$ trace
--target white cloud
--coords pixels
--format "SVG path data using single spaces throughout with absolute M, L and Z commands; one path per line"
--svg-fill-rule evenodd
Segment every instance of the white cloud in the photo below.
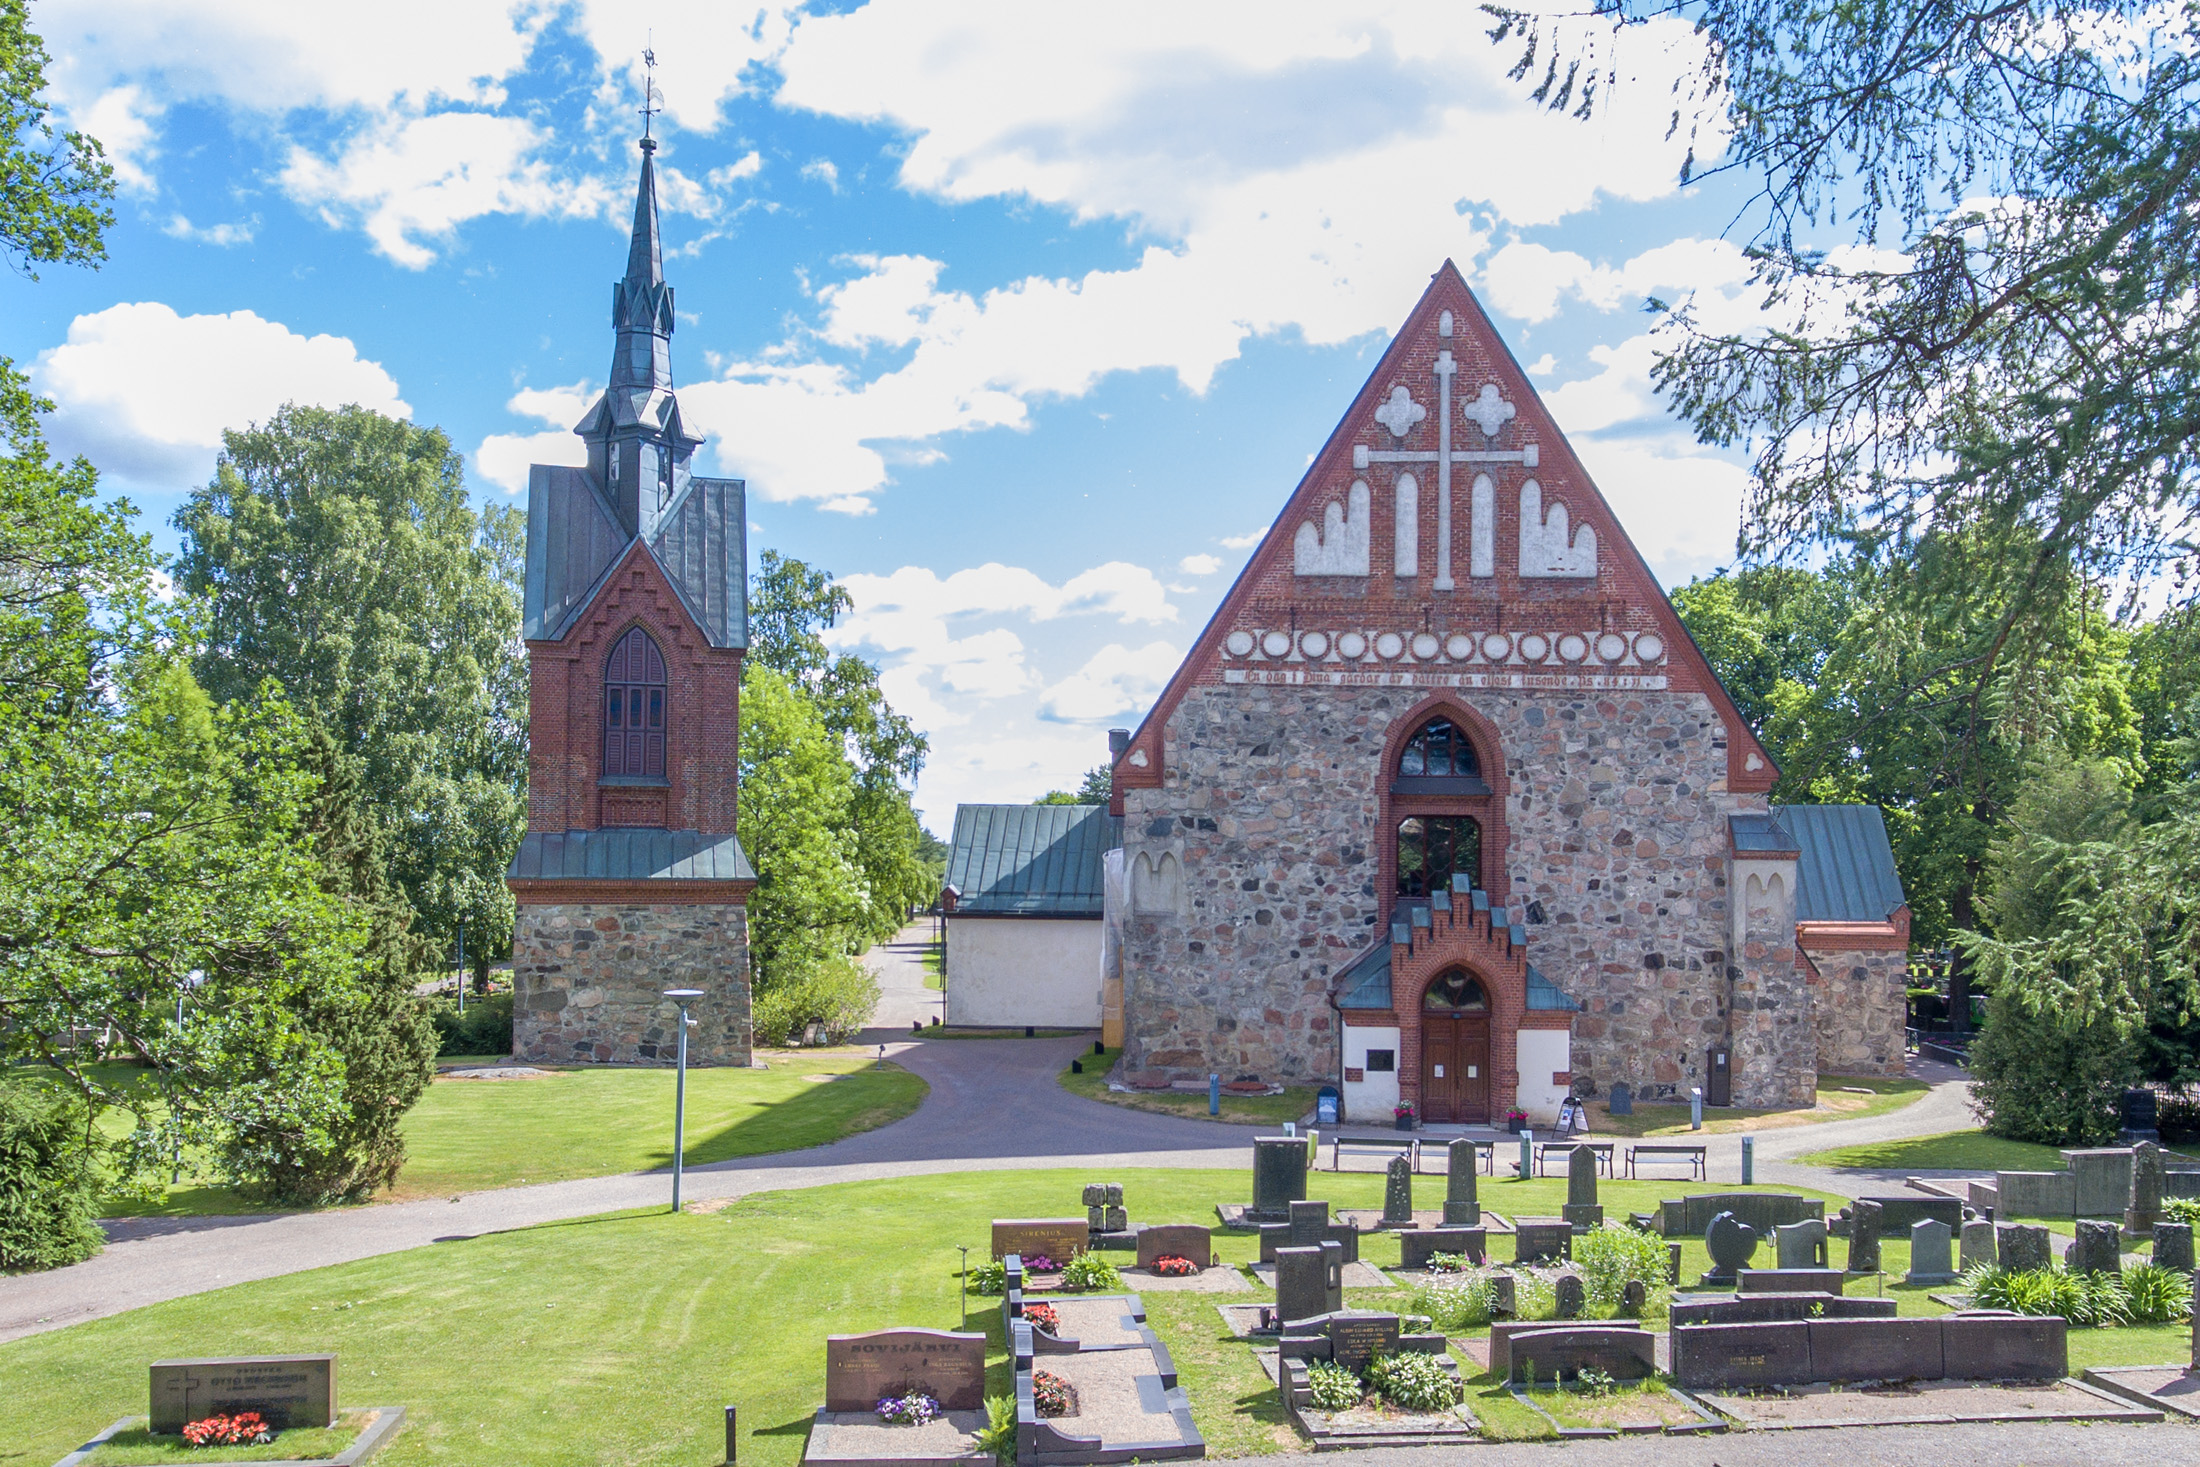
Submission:
M 1185 573 L 1197 576 L 1209 575 L 1221 569 L 1223 562 L 1219 557 L 1209 554 L 1194 554 L 1183 557 L 1179 564 L 1179 570 Z
M 1227 549 L 1250 549 L 1260 544 L 1268 532 L 1268 527 L 1263 526 L 1242 534 L 1223 538 L 1218 542 Z
M 725 188 L 736 182 L 757 176 L 762 170 L 762 161 L 758 151 L 752 150 L 734 163 L 710 170 L 706 175 L 707 183 L 716 188 Z
M 804 165 L 800 173 L 804 179 L 823 184 L 832 192 L 837 194 L 840 190 L 838 166 L 831 160 L 826 158 L 817 158 Z
M 248 221 L 219 223 L 211 226 L 195 226 L 185 215 L 177 213 L 162 228 L 163 233 L 175 238 L 227 248 L 250 243 L 254 237 L 259 221 L 257 215 Z
M 1528 374 L 1538 376 L 1547 376 L 1556 371 L 1556 359 L 1552 353 L 1546 352 L 1542 357 L 1524 368 Z
M 1670 429 L 1658 434 L 1603 437 L 1588 434 L 1571 438 L 1572 445 L 1641 553 L 1665 584 L 1676 584 L 1732 561 L 1748 474 L 1743 466 L 1697 446 L 1684 430 Z
M 485 437 L 474 454 L 477 474 L 511 494 L 522 492 L 527 487 L 529 466 L 535 463 L 578 466 L 586 462 L 585 444 L 571 431 L 592 404 L 600 389 L 585 380 L 567 386 L 522 389 L 507 401 L 507 411 L 548 424 L 545 431 L 523 434 L 495 434 Z
M 135 194 L 151 194 L 155 186 L 149 169 L 158 152 L 155 126 L 158 110 L 138 84 L 113 85 L 74 110 L 69 120 L 73 126 L 98 140 L 122 190 Z
M 524 120 L 474 112 L 446 112 L 391 123 L 353 135 L 332 161 L 294 147 L 279 179 L 291 199 L 315 208 L 332 227 L 357 221 L 380 253 L 406 268 L 425 268 L 436 256 L 423 240 L 446 240 L 461 223 L 488 213 L 581 216 L 602 214 L 611 202 L 611 189 L 599 180 L 562 180 L 534 153 L 546 137 Z
M 224 315 L 180 316 L 165 303 L 125 303 L 72 320 L 66 342 L 41 354 L 33 370 L 37 388 L 57 401 L 51 436 L 63 452 L 83 453 L 103 469 L 127 480 L 170 485 L 204 481 L 210 474 L 222 431 L 264 420 L 285 403 L 337 406 L 355 404 L 405 418 L 412 410 L 398 395 L 398 385 L 379 364 L 361 358 L 350 339 L 325 334 L 307 337 L 245 309 Z
M 1039 717 L 1054 722 L 1093 722 L 1131 718 L 1144 712 L 1180 662 L 1183 654 L 1169 643 L 1157 640 L 1135 649 L 1114 642 L 1098 650 L 1078 672 L 1048 688 L 1038 704 Z
M 645 7 L 622 0 L 580 0 L 576 14 L 580 31 L 597 52 L 605 73 L 599 98 L 607 108 L 632 109 L 643 90 L 645 48 L 653 48 L 657 61 L 655 77 L 667 117 L 680 129 L 710 133 L 720 125 L 724 104 L 749 90 L 754 64 L 772 59 L 784 48 L 798 4 L 768 3 L 746 5 L 719 0 L 658 0 Z

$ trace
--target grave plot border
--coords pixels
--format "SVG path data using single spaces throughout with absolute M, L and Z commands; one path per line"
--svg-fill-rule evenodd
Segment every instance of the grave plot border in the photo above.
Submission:
M 1037 1334 L 1025 1321 L 1016 1321 L 1024 1326 L 1021 1334 L 1011 1325 L 1009 1342 L 1017 1416 L 1017 1439 L 1015 1459 L 1019 1467 L 1103 1467 L 1107 1464 L 1203 1459 L 1207 1445 L 1193 1418 L 1187 1390 L 1181 1385 L 1173 1357 L 1157 1333 L 1144 1323 L 1138 1326 L 1159 1378 L 1170 1416 L 1179 1431 L 1175 1440 L 1108 1444 L 1104 1438 L 1078 1437 L 1037 1414 L 1034 1386 L 1038 1352 L 1021 1348 Z M 1064 1352 L 1070 1354 L 1125 1353 L 1125 1350 Z
M 2154 1395 L 2139 1388 L 2114 1379 L 2116 1375 L 2127 1372 L 2145 1372 L 2150 1374 L 2161 1371 L 2185 1373 L 2189 1368 L 2181 1362 L 2152 1366 L 2123 1366 L 2089 1367 L 2079 1373 L 2080 1383 L 2094 1386 L 2133 1404 L 2168 1412 L 2190 1419 L 2200 1419 L 2200 1397 L 2189 1403 L 2182 1403 Z
M 1294 1366 L 1302 1376 L 1308 1367 L 1304 1359 L 1285 1360 L 1277 1347 L 1255 1347 L 1256 1361 L 1273 1383 L 1292 1423 L 1307 1437 L 1316 1453 L 1383 1447 L 1436 1447 L 1482 1443 L 1483 1424 L 1468 1402 L 1466 1379 L 1456 1359 L 1449 1353 L 1448 1342 L 1445 1350 L 1431 1353 L 1461 1387 L 1461 1399 L 1454 1411 L 1455 1425 L 1418 1430 L 1379 1424 L 1339 1428 L 1309 1420 L 1310 1407 L 1302 1407 L 1295 1399 L 1295 1385 L 1289 1378 Z
M 352 1467 L 385 1444 L 403 1422 L 407 1410 L 401 1406 L 338 1407 L 339 1414 L 349 1411 L 377 1413 L 344 1452 L 328 1458 L 285 1460 L 278 1467 Z M 150 1420 L 149 1415 L 133 1414 L 119 1419 L 58 1461 L 54 1467 L 79 1467 L 115 1434 Z M 225 1461 L 211 1454 L 199 1467 L 263 1467 L 260 1463 Z
M 1753 1432 L 1800 1431 L 1897 1426 L 1924 1426 L 1966 1424 L 2021 1423 L 2032 1424 L 2055 1421 L 2105 1421 L 2130 1424 L 2147 1424 L 2165 1420 L 2160 1409 L 2144 1408 L 2080 1379 L 2066 1376 L 2053 1383 L 2072 1388 L 2116 1409 L 2114 1414 L 2088 1413 L 1967 1413 L 1817 1421 L 1770 1421 L 1728 1413 L 1714 1404 L 1710 1408 L 1730 1417 L 1740 1429 Z M 1954 1381 L 1956 1385 L 1989 1386 L 2010 1384 L 1992 1381 Z M 1787 1393 L 1791 1387 L 1765 1387 L 1757 1389 Z M 1738 1391 L 1705 1394 L 1742 1394 Z
M 1668 1393 L 1686 1406 L 1700 1419 L 1692 1422 L 1670 1423 L 1629 1427 L 1566 1427 L 1518 1386 L 1507 1386 L 1510 1394 L 1551 1426 L 1558 1440 L 1578 1440 L 1657 1435 L 1684 1436 L 1727 1432 L 1732 1428 L 1729 1419 L 1713 1410 L 1673 1383 L 1657 1377 L 1650 1377 Z

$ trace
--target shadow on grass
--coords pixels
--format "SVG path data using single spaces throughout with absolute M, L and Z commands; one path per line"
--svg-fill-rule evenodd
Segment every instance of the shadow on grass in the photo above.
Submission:
M 686 1165 L 691 1167 L 822 1146 L 893 1124 L 917 1112 L 929 1093 L 929 1086 L 913 1073 L 891 1064 L 876 1063 L 869 1068 L 848 1072 L 845 1078 L 815 1084 L 686 1145 Z M 669 1169 L 673 1155 L 669 1144 L 648 1154 L 647 1170 Z M 863 1083 L 870 1076 L 888 1077 L 888 1084 Z
M 747 1430 L 745 1434 L 754 1437 L 781 1437 L 806 1436 L 812 1428 L 814 1418 L 810 1416 L 802 1416 L 774 1426 Z

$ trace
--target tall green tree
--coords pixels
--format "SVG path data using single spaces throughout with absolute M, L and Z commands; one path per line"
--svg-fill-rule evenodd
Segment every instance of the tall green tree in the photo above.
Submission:
M 79 131 L 56 131 L 45 96 L 47 55 L 39 38 L 29 28 L 26 0 L 0 0 L 0 251 L 12 269 L 36 281 L 35 264 L 58 263 L 95 267 L 106 258 L 104 233 L 113 224 L 114 174 L 97 140 Z
M 447 953 L 463 920 L 470 954 L 481 964 L 509 948 L 514 905 L 502 877 L 525 825 L 527 678 L 519 627 L 525 527 L 517 510 L 469 503 L 460 458 L 443 433 L 356 407 L 328 409 L 291 405 L 262 424 L 226 433 L 213 482 L 193 493 L 175 518 L 184 540 L 177 566 L 180 587 L 210 605 L 207 645 L 196 663 L 200 680 L 226 702 L 273 678 L 299 710 L 331 734 L 342 757 L 356 767 L 360 801 L 425 938 Z
M 744 667 L 740 715 L 741 840 L 759 879 L 749 904 L 749 945 L 762 986 L 798 979 L 823 960 L 861 947 L 867 935 L 871 902 L 850 824 L 859 786 L 841 746 L 814 704 L 788 679 L 762 662 Z

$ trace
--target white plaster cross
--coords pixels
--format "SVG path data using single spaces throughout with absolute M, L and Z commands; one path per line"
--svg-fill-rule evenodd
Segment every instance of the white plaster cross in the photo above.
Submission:
M 1458 367 L 1448 348 L 1439 351 L 1431 369 L 1438 380 L 1439 443 L 1436 451 L 1374 450 L 1359 444 L 1353 448 L 1353 468 L 1363 470 L 1373 463 L 1435 463 L 1437 467 L 1437 563 L 1433 589 L 1446 591 L 1456 587 L 1451 572 L 1451 471 L 1454 464 L 1519 464 L 1530 469 L 1539 466 L 1539 446 L 1531 442 L 1512 452 L 1490 449 L 1454 451 L 1451 445 L 1453 382 Z M 1492 438 L 1518 411 L 1494 383 L 1485 383 L 1474 401 L 1461 404 L 1464 417 L 1482 428 L 1485 438 Z M 1390 398 L 1376 410 L 1376 418 L 1398 439 L 1426 414 L 1404 386 L 1394 386 Z M 1470 573 L 1479 576 L 1494 575 L 1494 566 L 1477 553 Z

